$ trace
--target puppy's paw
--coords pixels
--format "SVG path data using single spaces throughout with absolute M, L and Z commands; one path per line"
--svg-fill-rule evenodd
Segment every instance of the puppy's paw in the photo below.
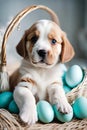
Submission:
M 30 125 L 35 123 L 38 119 L 37 114 L 36 107 L 37 106 L 33 107 L 29 106 L 31 107 L 26 107 L 25 109 L 25 107 L 21 109 L 23 110 L 21 110 L 19 115 L 22 121 L 29 124 Z
M 71 112 L 72 112 L 72 108 L 70 104 L 67 102 L 60 102 L 62 103 L 58 103 L 57 106 L 58 110 L 62 113 L 67 114 Z

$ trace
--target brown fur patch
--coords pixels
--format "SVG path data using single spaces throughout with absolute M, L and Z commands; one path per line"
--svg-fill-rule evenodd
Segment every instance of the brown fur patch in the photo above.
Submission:
M 37 29 L 37 28 L 34 27 L 34 30 L 30 32 L 28 36 L 27 35 L 27 40 L 31 41 L 31 38 L 34 36 L 38 36 L 39 38 L 40 33 Z
M 29 49 L 30 54 L 31 53 L 34 45 L 32 44 L 30 44 Z
M 38 30 L 37 32 L 36 24 L 35 24 L 33 25 L 29 28 L 29 29 L 25 31 L 25 33 L 20 41 L 16 47 L 16 49 L 19 55 L 20 55 L 25 58 L 27 57 L 26 43 L 27 41 L 31 42 L 31 41 L 31 38 L 35 35 L 39 37 L 40 32 Z M 32 51 L 33 44 L 31 43 L 30 46 L 29 52 L 30 51 Z
M 48 58 L 51 63 L 52 63 L 54 58 L 56 57 L 54 56 L 58 54 L 57 45 L 57 44 L 61 44 L 62 48 L 61 57 L 60 55 L 61 61 L 62 62 L 64 62 L 62 63 L 70 61 L 73 57 L 75 53 L 73 48 L 66 35 L 60 28 L 61 27 L 57 26 L 54 22 L 53 24 L 53 28 L 51 30 L 50 34 L 48 34 L 49 43 L 50 41 L 51 43 L 52 39 L 55 39 L 57 41 L 55 45 L 54 43 L 52 46 L 52 50 L 48 53 L 48 57 L 50 58 Z
M 40 36 L 40 32 L 37 30 L 36 25 L 35 23 L 32 27 L 31 25 L 31 27 L 28 31 L 27 29 L 28 32 L 27 41 L 29 41 L 30 46 L 29 44 L 29 51 L 31 54 L 32 50 L 32 49 L 34 45 L 34 42 L 33 44 L 31 39 L 35 36 L 38 37 Z
M 52 50 L 50 50 L 49 52 L 48 50 L 48 55 L 47 60 L 48 64 L 53 64 L 54 60 L 54 55 Z
M 61 39 L 62 33 L 62 32 L 60 28 L 61 27 L 58 27 L 54 22 L 53 24 L 53 28 L 51 28 L 51 30 L 49 34 L 48 33 L 48 38 L 50 42 L 52 39 L 55 39 L 59 45 L 60 44 L 62 43 L 62 37 Z
M 59 55 L 58 48 L 57 46 L 59 46 L 57 45 L 62 43 L 61 33 L 60 28 L 58 28 L 54 23 L 54 29 L 53 27 L 48 35 L 48 39 L 51 45 L 51 50 L 48 51 L 48 58 L 47 59 L 49 64 L 52 64 L 54 61 L 56 56 Z M 56 40 L 56 44 L 51 44 L 53 38 L 54 39 Z
M 73 58 L 75 54 L 74 49 L 68 39 L 65 33 L 63 31 L 62 38 L 63 40 L 62 45 L 62 49 L 61 58 L 61 62 L 64 63 L 69 61 Z
M 20 73 L 19 74 L 19 69 L 18 69 L 11 74 L 9 82 L 10 82 L 10 90 L 13 91 L 19 81 Z
M 24 77 L 26 78 L 21 78 L 20 82 L 28 82 L 32 84 L 33 85 L 37 84 L 36 83 L 35 81 L 29 78 Z

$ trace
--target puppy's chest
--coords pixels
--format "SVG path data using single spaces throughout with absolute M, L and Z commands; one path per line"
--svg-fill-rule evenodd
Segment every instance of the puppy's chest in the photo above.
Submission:
M 32 72 L 33 77 L 32 75 L 33 80 L 36 82 L 38 88 L 43 89 L 47 87 L 49 85 L 56 80 L 56 75 L 53 73 L 49 71 L 39 70 L 41 71 L 36 70 L 38 71 Z
M 38 72 L 38 70 L 33 77 L 33 81 L 34 79 L 35 81 L 37 85 L 37 87 L 36 85 L 38 92 L 37 90 L 37 94 L 39 98 L 40 99 L 45 99 L 47 95 L 47 87 L 51 85 L 51 84 L 57 80 L 56 75 L 55 75 L 52 73 L 48 71 L 46 71 L 44 72 L 43 70 L 41 71 Z
M 37 89 L 37 94 L 40 100 L 41 99 L 45 99 L 47 94 L 47 87 L 51 85 L 51 84 L 55 82 L 60 81 L 61 75 L 61 70 L 60 72 L 58 68 L 48 69 L 42 69 L 44 68 L 40 69 L 31 67 L 29 68 L 22 67 L 21 70 L 21 72 L 22 76 L 27 75 L 29 76 L 27 77 L 29 77 L 36 83 L 34 87 L 38 88 Z

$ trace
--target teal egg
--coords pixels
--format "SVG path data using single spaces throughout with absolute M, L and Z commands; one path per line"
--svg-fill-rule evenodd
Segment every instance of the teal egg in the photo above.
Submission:
M 68 86 L 72 88 L 76 87 L 82 80 L 83 78 L 83 72 L 80 66 L 76 65 L 74 65 L 70 67 L 66 73 L 65 78 L 65 80 Z
M 63 88 L 65 92 L 65 94 L 71 91 L 72 89 L 66 85 L 64 85 Z
M 12 113 L 18 114 L 19 112 L 18 106 L 17 105 L 14 100 L 12 100 L 9 105 L 8 108 L 8 110 Z
M 74 113 L 77 118 L 82 119 L 87 118 L 87 99 L 86 98 L 81 96 L 82 97 L 77 98 L 74 103 L 73 105 L 73 109 Z
M 0 108 L 7 108 L 9 104 L 13 99 L 13 93 L 11 92 L 4 92 L 0 93 Z
M 39 101 L 37 104 L 37 111 L 39 120 L 44 123 L 48 123 L 53 121 L 54 117 L 54 112 L 51 105 L 46 101 L 42 100 L 43 101 Z
M 58 111 L 56 105 L 53 105 L 54 112 L 56 116 L 57 119 L 62 122 L 67 122 L 71 121 L 73 117 L 73 109 L 72 112 L 68 113 L 70 114 L 64 114 Z

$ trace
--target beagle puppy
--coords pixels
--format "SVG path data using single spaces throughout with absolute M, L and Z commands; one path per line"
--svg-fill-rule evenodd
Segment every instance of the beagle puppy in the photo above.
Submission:
M 73 58 L 74 54 L 74 50 L 68 39 L 66 35 L 57 24 L 49 20 L 40 20 L 33 24 L 27 31 L 26 29 L 25 33 L 16 48 L 19 55 L 23 57 L 23 59 L 19 69 L 17 70 L 16 74 L 16 86 L 14 90 L 14 99 L 18 106 L 20 111 L 19 115 L 22 121 L 26 123 L 31 124 L 35 123 L 38 119 L 37 116 L 36 105 L 36 101 L 39 100 L 46 100 L 50 102 L 52 104 L 56 104 L 58 110 L 63 113 L 68 113 L 72 111 L 72 109 L 66 98 L 63 88 L 62 78 L 61 78 L 64 71 L 64 67 L 63 63 L 67 62 Z M 14 77 L 13 80 L 15 76 L 12 76 Z

